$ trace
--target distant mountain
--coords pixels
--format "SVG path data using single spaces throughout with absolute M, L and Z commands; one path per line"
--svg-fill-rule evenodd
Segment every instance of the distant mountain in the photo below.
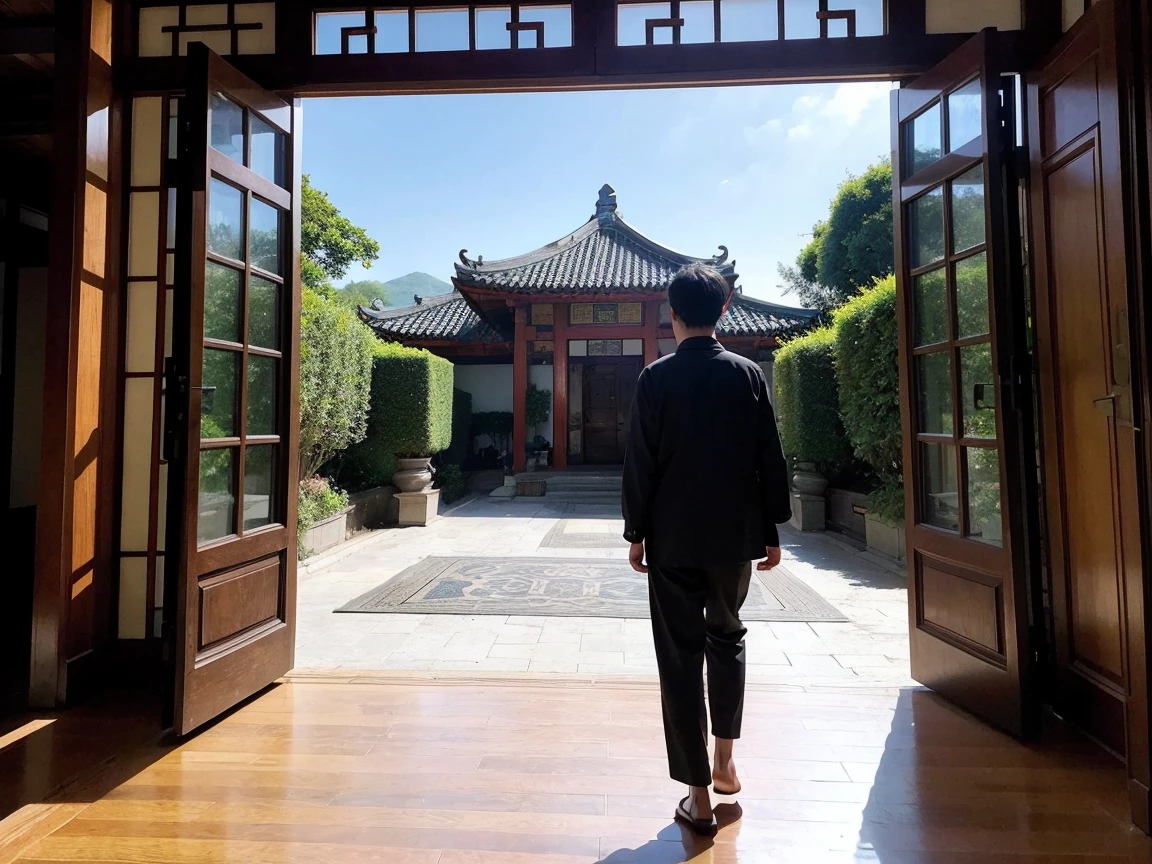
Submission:
M 402 307 L 414 304 L 414 296 L 431 297 L 450 293 L 454 287 L 449 283 L 423 272 L 413 272 L 406 275 L 390 280 L 385 283 L 388 289 L 389 299 L 389 305 L 395 307 Z

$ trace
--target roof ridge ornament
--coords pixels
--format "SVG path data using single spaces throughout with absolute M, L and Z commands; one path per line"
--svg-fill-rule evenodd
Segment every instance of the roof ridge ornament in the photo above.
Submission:
M 466 268 L 473 269 L 479 269 L 483 264 L 483 255 L 479 256 L 474 260 L 467 258 L 467 249 L 461 249 L 458 254 L 459 259 Z
M 729 256 L 729 248 L 723 245 L 718 246 L 719 254 L 712 257 L 711 262 L 715 265 L 720 265 L 726 262 Z
M 596 209 L 596 219 L 600 227 L 611 227 L 616 219 L 617 204 L 615 190 L 609 184 L 605 184 L 600 188 Z
M 370 306 L 373 310 L 380 311 L 385 311 L 385 306 L 383 298 L 377 297 L 371 300 Z

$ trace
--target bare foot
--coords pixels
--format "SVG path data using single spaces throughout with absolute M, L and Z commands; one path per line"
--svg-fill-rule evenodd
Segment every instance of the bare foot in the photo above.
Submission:
M 739 793 L 742 787 L 736 771 L 734 760 L 730 756 L 726 762 L 722 762 L 717 758 L 713 772 L 714 791 L 721 795 L 734 795 Z
M 694 820 L 711 820 L 714 816 L 708 788 L 704 787 L 690 787 L 688 799 L 684 806 Z
M 708 787 L 690 787 L 688 796 L 683 799 L 677 807 L 676 816 L 677 821 L 684 823 L 694 832 L 699 835 L 711 835 L 715 833 L 716 823 L 709 795 Z

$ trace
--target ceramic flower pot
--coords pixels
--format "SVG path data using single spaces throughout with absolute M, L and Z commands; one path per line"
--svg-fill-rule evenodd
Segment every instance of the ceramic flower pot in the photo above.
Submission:
M 432 486 L 433 476 L 430 466 L 430 457 L 422 458 L 404 458 L 398 459 L 398 471 L 392 477 L 392 485 L 402 493 L 421 492 Z
M 797 462 L 792 480 L 795 491 L 801 494 L 820 496 L 824 494 L 829 485 L 829 480 L 816 471 L 816 466 L 812 463 Z

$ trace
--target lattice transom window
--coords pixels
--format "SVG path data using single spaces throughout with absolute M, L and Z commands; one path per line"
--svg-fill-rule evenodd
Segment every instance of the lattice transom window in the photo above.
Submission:
M 670 0 L 666 3 L 647 0 L 618 0 L 616 45 L 622 47 L 631 46 L 769 41 L 863 37 L 884 35 L 887 31 L 887 13 L 885 0 Z
M 425 53 L 459 51 L 567 48 L 573 45 L 572 7 L 568 4 L 495 4 L 489 5 L 422 7 L 375 7 L 352 10 L 317 11 L 315 18 L 313 50 L 316 55 Z

